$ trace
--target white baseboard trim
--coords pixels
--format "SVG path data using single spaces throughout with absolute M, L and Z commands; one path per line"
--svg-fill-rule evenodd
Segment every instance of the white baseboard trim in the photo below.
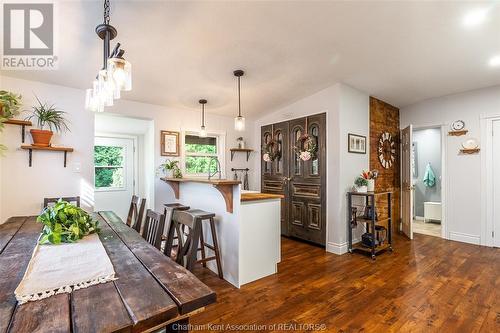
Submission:
M 420 216 L 415 216 L 414 220 L 415 218 L 415 220 L 424 221 L 424 217 Z
M 468 234 L 457 232 L 449 232 L 449 238 L 450 240 L 462 242 L 476 245 L 480 245 L 480 236 Z
M 347 253 L 348 253 L 348 243 L 346 242 L 342 243 L 338 243 L 328 242 L 326 246 L 326 251 L 332 253 L 339 255 L 341 255 Z M 353 244 L 359 243 L 361 241 L 358 239 L 353 239 Z

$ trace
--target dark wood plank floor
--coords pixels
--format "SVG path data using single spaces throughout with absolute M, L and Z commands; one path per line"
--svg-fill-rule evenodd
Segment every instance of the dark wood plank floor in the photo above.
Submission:
M 327 253 L 323 249 L 286 238 L 282 238 L 282 262 L 279 266 L 279 273 L 244 286 L 238 290 L 206 269 L 197 268 L 195 274 L 218 294 L 217 304 L 208 306 L 206 311 L 193 317 L 190 322 L 199 329 L 221 331 L 220 327 L 211 325 L 240 325 L 251 324 L 268 326 L 252 327 L 256 330 L 270 330 L 272 324 L 323 324 L 327 331 L 340 332 L 500 332 L 500 250 L 444 240 L 436 237 L 415 234 L 413 243 L 400 236 L 395 238 L 395 252 L 381 255 L 373 262 L 366 257 L 356 254 L 339 256 Z M 305 331 L 304 327 L 294 326 L 300 331 Z

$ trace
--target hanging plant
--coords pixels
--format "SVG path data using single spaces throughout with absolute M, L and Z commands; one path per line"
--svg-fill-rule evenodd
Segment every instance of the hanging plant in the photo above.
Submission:
M 274 139 L 269 142 L 263 146 L 262 150 L 263 154 L 263 160 L 266 162 L 271 162 L 281 157 L 281 152 L 279 151 L 277 142 Z
M 296 141 L 296 144 L 294 148 L 295 152 L 300 159 L 304 161 L 307 161 L 311 159 L 316 157 L 317 151 L 317 145 L 314 138 L 308 134 L 307 133 L 303 135 Z

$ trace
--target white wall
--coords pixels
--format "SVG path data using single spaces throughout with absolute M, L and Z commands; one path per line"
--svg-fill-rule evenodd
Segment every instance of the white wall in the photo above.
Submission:
M 471 243 L 487 245 L 489 236 L 486 232 L 486 227 L 482 221 L 483 211 L 481 207 L 481 156 L 484 152 L 474 155 L 460 155 L 459 151 L 462 142 L 467 138 L 472 137 L 480 139 L 483 133 L 480 125 L 482 116 L 500 115 L 500 87 L 497 86 L 463 93 L 435 98 L 400 109 L 401 129 L 412 123 L 416 127 L 430 127 L 438 125 L 445 125 L 447 129 L 452 122 L 459 119 L 464 121 L 469 131 L 467 135 L 458 137 L 450 136 L 445 136 L 445 159 L 444 174 L 446 186 L 442 193 L 445 199 L 446 232 L 445 237 L 449 239 Z
M 80 195 L 82 199 L 82 206 L 90 210 L 93 205 L 93 186 L 92 159 L 94 123 L 94 115 L 84 110 L 83 103 L 85 96 L 84 92 L 80 90 L 41 83 L 3 77 L 1 89 L 23 94 L 23 110 L 29 110 L 35 103 L 35 93 L 43 103 L 43 100 L 54 104 L 60 109 L 66 112 L 71 132 L 53 135 L 53 144 L 73 147 L 75 151 L 68 154 L 68 163 L 67 168 L 63 168 L 63 153 L 59 152 L 33 151 L 33 166 L 28 168 L 28 151 L 20 149 L 21 141 L 21 127 L 7 124 L 4 131 L 4 142 L 10 149 L 2 159 L 0 193 L 2 193 L 1 202 L 0 220 L 2 224 L 8 217 L 16 215 L 36 214 L 40 212 L 44 197 L 71 196 Z M 26 142 L 31 144 L 31 137 L 28 130 L 26 137 Z M 75 171 L 76 165 L 80 165 L 80 171 Z M 18 117 L 24 118 L 26 114 Z
M 340 254 L 347 252 L 346 192 L 352 185 L 355 177 L 363 170 L 369 168 L 369 146 L 366 155 L 347 153 L 347 133 L 353 133 L 369 137 L 369 96 L 343 84 L 337 84 L 280 109 L 271 111 L 265 116 L 256 121 L 254 137 L 260 141 L 260 127 L 269 124 L 325 112 L 327 116 L 327 229 L 327 251 Z M 260 172 L 260 160 L 256 159 L 253 167 Z
M 24 96 L 24 108 L 28 109 L 33 103 L 35 93 L 43 100 L 49 100 L 68 113 L 72 132 L 54 136 L 54 144 L 74 146 L 75 152 L 68 154 L 68 167 L 63 169 L 63 155 L 58 153 L 33 152 L 33 167 L 28 169 L 28 152 L 15 148 L 20 146 L 20 127 L 7 125 L 5 131 L 4 140 L 10 149 L 6 157 L 2 159 L 0 178 L 2 181 L 0 187 L 1 198 L 0 207 L 0 221 L 5 221 L 7 217 L 16 215 L 35 214 L 39 212 L 43 198 L 49 196 L 75 195 L 80 194 L 84 200 L 83 206 L 92 210 L 93 200 L 93 153 L 94 131 L 94 113 L 84 110 L 84 91 L 55 85 L 6 77 L 2 77 L 2 89 L 20 93 Z M 117 100 L 113 107 L 108 108 L 107 112 L 154 121 L 154 168 L 166 159 L 160 156 L 160 130 L 198 130 L 200 125 L 200 110 L 180 110 L 154 105 L 123 100 Z M 252 164 L 258 153 L 254 153 L 247 164 L 243 155 L 237 155 L 232 163 L 230 161 L 229 147 L 236 146 L 236 138 L 241 136 L 245 138 L 249 147 L 256 147 L 253 141 L 254 123 L 247 119 L 247 130 L 242 133 L 234 131 L 233 117 L 213 115 L 208 113 L 206 117 L 206 125 L 209 131 L 226 131 L 226 174 L 230 175 L 230 167 L 245 167 Z M 170 187 L 157 178 L 154 183 L 155 193 L 155 208 L 162 211 L 163 203 L 174 201 L 173 193 Z M 80 173 L 73 172 L 75 163 L 81 163 Z M 250 175 L 251 184 L 256 184 L 254 169 Z M 206 105 L 208 112 L 210 103 Z M 30 143 L 29 133 L 27 138 Z

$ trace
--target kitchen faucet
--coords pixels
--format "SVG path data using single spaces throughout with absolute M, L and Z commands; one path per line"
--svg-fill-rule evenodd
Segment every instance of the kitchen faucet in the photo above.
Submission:
M 219 161 L 217 157 L 212 157 L 209 162 L 208 167 L 208 180 L 209 180 L 214 176 L 217 174 L 218 174 L 218 179 L 221 179 L 221 166 Z M 215 160 L 216 162 L 216 171 L 213 173 L 211 173 L 211 169 L 212 161 Z

